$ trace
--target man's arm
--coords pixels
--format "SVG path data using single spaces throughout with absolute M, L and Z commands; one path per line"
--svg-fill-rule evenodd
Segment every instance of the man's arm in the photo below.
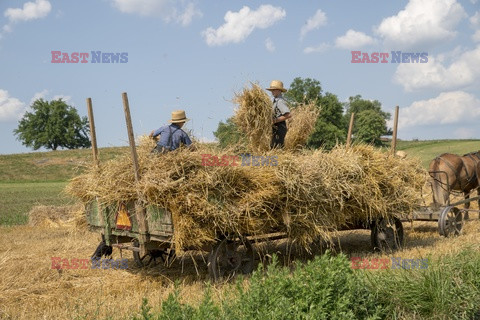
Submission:
M 291 118 L 292 117 L 290 112 L 288 112 L 284 114 L 277 118 L 273 121 L 274 124 L 280 122 L 284 121 Z
M 152 130 L 150 134 L 149 135 L 150 138 L 155 138 L 159 136 L 161 134 L 163 127 L 160 128 L 156 130 Z

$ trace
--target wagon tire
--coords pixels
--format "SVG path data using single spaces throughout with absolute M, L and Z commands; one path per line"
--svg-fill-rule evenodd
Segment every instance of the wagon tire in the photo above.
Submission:
M 391 252 L 399 250 L 403 247 L 404 243 L 404 234 L 402 222 L 398 218 L 394 217 L 390 217 L 388 218 L 381 218 L 373 222 L 371 228 L 371 241 L 374 251 L 387 252 Z
M 464 219 L 463 210 L 461 210 L 456 207 L 450 206 L 446 206 L 442 211 L 439 218 L 438 222 L 439 226 L 439 231 L 440 235 L 447 237 L 460 235 L 462 231 L 464 223 Z
M 239 274 L 248 274 L 252 272 L 254 268 L 255 258 L 255 254 L 251 242 L 245 238 L 236 240 L 224 239 L 216 243 L 213 247 L 208 258 L 208 269 L 209 275 L 212 281 L 215 282 L 222 280 L 228 280 L 233 278 Z

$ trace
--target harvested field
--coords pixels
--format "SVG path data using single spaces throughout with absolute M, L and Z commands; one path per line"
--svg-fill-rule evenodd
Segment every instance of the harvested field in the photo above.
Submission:
M 169 268 L 159 265 L 141 270 L 135 266 L 130 252 L 124 252 L 124 258 L 128 258 L 128 270 L 78 269 L 55 270 L 51 268 L 51 257 L 89 259 L 100 239 L 99 235 L 77 227 L 72 223 L 59 226 L 49 226 L 45 224 L 34 226 L 0 227 L 0 236 L 0 315 L 1 319 L 106 319 L 120 319 L 137 314 L 143 297 L 148 298 L 151 305 L 158 311 L 160 303 L 174 290 L 174 282 L 178 281 L 182 301 L 195 305 L 202 299 L 207 277 L 206 267 L 202 260 L 203 255 L 199 253 L 184 256 L 183 264 L 180 256 Z M 471 221 L 466 224 L 464 234 L 455 238 L 443 238 L 438 235 L 436 223 L 415 222 L 411 227 L 408 223 L 404 223 L 406 234 L 406 248 L 393 255 L 410 259 L 440 256 L 462 251 L 466 246 L 480 250 L 477 238 L 480 227 L 480 221 Z M 334 241 L 335 247 L 351 257 L 378 258 L 391 258 L 391 256 L 371 253 L 369 231 L 340 231 Z M 290 252 L 284 240 L 268 244 L 269 254 L 277 253 L 283 262 L 308 259 L 312 256 L 299 248 Z M 214 286 L 212 292 L 214 300 L 221 299 L 227 290 L 236 284 Z M 114 250 L 113 259 L 120 259 L 119 250 Z M 192 260 L 192 256 L 197 263 L 198 275 Z M 314 253 L 321 253 L 323 249 L 316 247 Z M 75 213 L 71 213 L 71 217 L 66 219 L 72 221 Z

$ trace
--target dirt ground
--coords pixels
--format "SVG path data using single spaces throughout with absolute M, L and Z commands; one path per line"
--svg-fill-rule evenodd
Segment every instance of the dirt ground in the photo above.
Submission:
M 174 290 L 175 281 L 180 289 L 182 300 L 194 304 L 200 302 L 208 278 L 206 264 L 207 253 L 190 252 L 176 259 L 169 268 L 161 264 L 145 268 L 136 268 L 131 252 L 124 251 L 122 258 L 128 258 L 128 269 L 74 269 L 52 269 L 52 257 L 59 257 L 63 259 L 89 259 L 100 240 L 100 235 L 87 231 L 85 226 L 77 220 L 52 220 L 46 219 L 40 224 L 38 219 L 34 225 L 10 227 L 0 227 L 0 319 L 93 319 L 109 317 L 114 319 L 123 318 L 138 311 L 143 297 L 147 298 L 156 311 L 161 302 Z M 414 259 L 441 255 L 459 251 L 466 246 L 472 246 L 480 250 L 478 235 L 480 228 L 478 217 L 465 223 L 463 235 L 453 238 L 444 238 L 439 235 L 436 222 L 424 222 L 404 223 L 406 248 L 393 255 L 407 259 Z M 391 258 L 393 254 L 387 255 L 375 254 L 371 252 L 370 231 L 366 230 L 340 231 L 334 250 L 343 252 L 351 257 L 374 258 Z M 296 261 L 310 259 L 313 255 L 301 250 L 290 250 L 285 241 L 277 241 L 262 249 L 267 254 L 278 254 L 281 262 L 287 263 L 292 260 Z M 228 285 L 215 285 L 213 291 L 214 297 L 221 298 Z M 113 259 L 120 259 L 120 251 L 114 248 Z M 326 248 L 316 248 L 312 254 L 320 254 Z

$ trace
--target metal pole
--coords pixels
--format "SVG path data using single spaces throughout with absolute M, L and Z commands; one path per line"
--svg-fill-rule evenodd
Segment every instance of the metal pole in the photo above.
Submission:
M 394 123 L 393 133 L 392 137 L 391 150 L 391 154 L 394 155 L 396 151 L 397 137 L 398 124 L 399 106 L 396 106 L 395 110 Z
M 351 113 L 351 116 L 349 126 L 347 137 L 346 146 L 347 148 L 350 147 L 351 141 L 352 132 L 353 128 L 354 120 L 354 114 L 356 113 Z
M 95 164 L 98 168 L 99 162 L 98 157 L 98 153 L 96 137 L 95 126 L 91 97 L 86 99 L 87 105 L 87 109 L 89 121 L 90 130 L 90 134 L 92 146 L 93 158 Z
M 132 157 L 136 182 L 139 182 L 140 178 L 140 173 L 137 153 L 135 143 L 130 111 L 129 106 L 128 97 L 126 92 L 122 93 L 123 104 L 127 128 Z M 147 241 L 147 229 L 146 214 L 145 209 L 141 204 L 143 196 L 140 193 L 138 196 L 139 200 L 135 202 L 135 211 L 139 229 L 139 238 L 138 236 L 139 243 L 140 255 L 142 256 L 146 254 L 146 249 L 145 244 Z

